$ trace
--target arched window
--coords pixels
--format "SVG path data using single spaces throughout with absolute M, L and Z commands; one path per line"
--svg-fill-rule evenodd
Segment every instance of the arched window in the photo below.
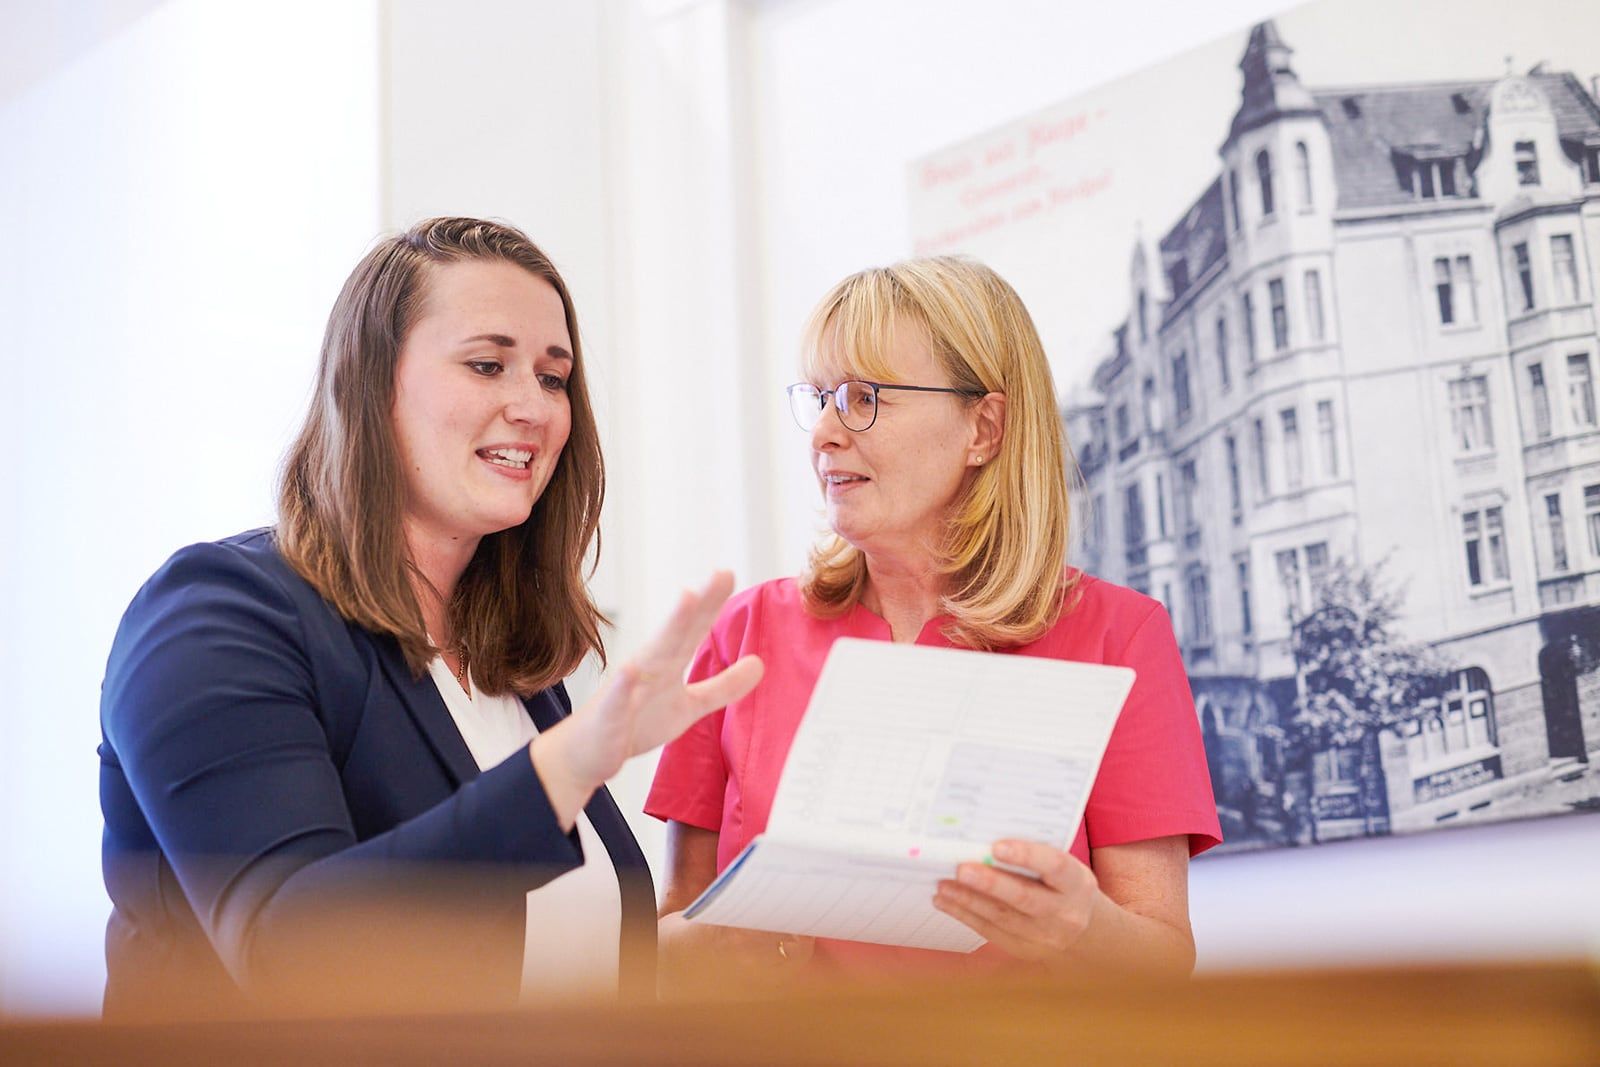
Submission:
M 1302 210 L 1312 210 L 1314 203 L 1311 167 L 1308 147 L 1306 143 L 1302 141 L 1296 143 L 1296 155 L 1300 189 L 1301 205 Z
M 1256 156 L 1256 166 L 1260 190 L 1262 213 L 1263 217 L 1271 217 L 1274 212 L 1274 206 L 1272 162 L 1269 152 L 1263 148 Z

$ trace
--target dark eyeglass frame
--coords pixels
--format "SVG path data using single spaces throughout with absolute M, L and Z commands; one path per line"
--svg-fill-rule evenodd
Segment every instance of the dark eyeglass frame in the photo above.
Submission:
M 986 391 L 948 387 L 931 387 L 879 382 L 861 379 L 848 379 L 840 382 L 831 389 L 819 390 L 808 382 L 793 383 L 784 390 L 789 399 L 791 414 L 802 430 L 809 433 L 820 419 L 830 397 L 842 425 L 851 432 L 865 432 L 875 425 L 878 414 L 878 393 L 884 390 L 955 394 L 969 399 L 978 399 L 986 395 Z M 848 412 L 843 400 L 844 390 L 851 385 L 865 385 L 872 391 L 873 415 L 864 427 L 855 428 L 846 421 Z M 818 419 L 807 426 L 802 420 L 796 405 L 796 390 L 814 391 L 818 401 Z

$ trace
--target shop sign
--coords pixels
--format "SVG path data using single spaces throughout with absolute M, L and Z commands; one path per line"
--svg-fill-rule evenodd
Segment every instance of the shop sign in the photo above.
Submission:
M 1418 804 L 1460 793 L 1503 777 L 1500 755 L 1494 755 L 1451 769 L 1434 773 L 1414 781 L 1415 800 Z

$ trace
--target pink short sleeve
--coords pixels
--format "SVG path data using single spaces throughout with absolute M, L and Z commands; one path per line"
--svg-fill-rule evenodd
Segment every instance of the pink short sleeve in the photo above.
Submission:
M 721 829 L 728 774 L 721 741 L 725 709 L 719 709 L 703 718 L 663 749 L 653 783 L 645 802 L 645 813 L 662 820 L 672 820 L 714 831 Z M 713 632 L 697 652 L 688 675 L 689 682 L 699 681 L 719 673 L 725 666 L 715 647 L 717 633 Z
M 1087 806 L 1085 823 L 1090 847 L 1103 847 L 1187 833 L 1192 856 L 1221 842 L 1221 833 L 1196 711 L 1181 657 L 1166 611 L 1157 604 L 1138 626 L 1124 651 L 1109 649 L 1107 662 L 1133 667 L 1137 676 L 1115 728 Z

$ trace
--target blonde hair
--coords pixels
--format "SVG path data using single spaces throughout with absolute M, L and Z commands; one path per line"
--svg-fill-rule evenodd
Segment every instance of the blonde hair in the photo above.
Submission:
M 482 538 L 448 605 L 451 631 L 470 652 L 474 677 L 487 694 L 531 693 L 560 681 L 591 651 L 605 662 L 600 626 L 607 621 L 591 598 L 582 573 L 591 547 L 598 554 L 598 519 L 604 495 L 604 463 L 585 381 L 585 366 L 575 310 L 564 280 L 546 255 L 522 231 L 505 224 L 470 218 L 433 218 L 377 244 L 352 271 L 330 314 L 307 418 L 285 461 L 279 493 L 276 541 L 283 558 L 347 620 L 397 640 L 412 671 L 420 676 L 438 650 L 428 635 L 410 577 L 413 572 L 401 524 L 404 478 L 392 427 L 395 370 L 402 344 L 427 299 L 431 271 L 442 265 L 466 261 L 511 262 L 552 285 L 562 302 L 574 360 L 567 386 L 572 426 L 553 473 L 526 522 Z
M 949 512 L 941 551 L 948 591 L 941 599 L 941 609 L 953 619 L 944 632 L 957 645 L 982 649 L 1013 647 L 1035 641 L 1053 626 L 1074 598 L 1078 575 L 1065 571 L 1070 528 L 1069 480 L 1078 475 L 1062 429 L 1051 372 L 1031 317 L 1013 289 L 990 268 L 970 259 L 936 256 L 863 271 L 841 281 L 820 302 L 804 329 L 802 372 L 813 381 L 824 367 L 866 380 L 896 381 L 886 361 L 897 325 L 919 327 L 955 389 L 1006 395 L 1004 434 L 993 460 L 975 470 Z M 800 587 L 808 610 L 821 617 L 839 616 L 859 601 L 868 578 L 864 554 L 835 534 L 813 547 Z

